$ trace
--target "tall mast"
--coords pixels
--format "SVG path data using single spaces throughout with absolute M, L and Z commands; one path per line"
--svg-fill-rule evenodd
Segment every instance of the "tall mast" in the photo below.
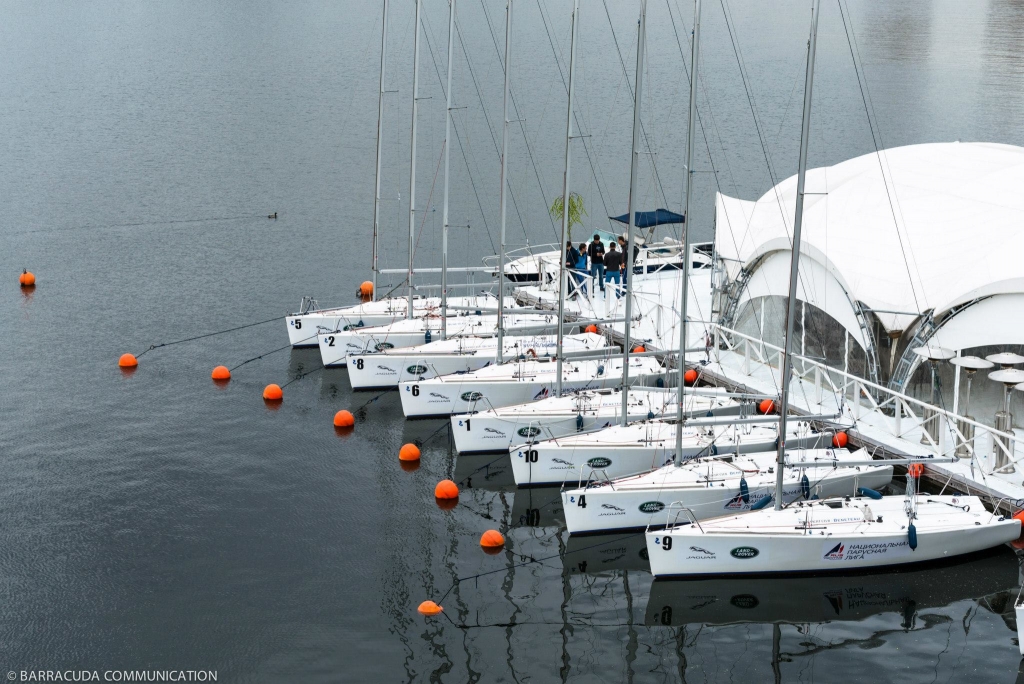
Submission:
M 408 307 L 407 318 L 413 318 L 413 266 L 415 239 L 415 206 L 416 176 L 416 148 L 417 126 L 418 96 L 418 71 L 419 53 L 418 48 L 421 18 L 421 6 L 422 0 L 416 0 L 414 30 L 414 50 L 412 100 L 411 149 L 409 204 L 409 258 L 407 279 L 408 283 Z
M 628 421 L 629 354 L 631 346 L 631 333 L 632 293 L 635 286 L 633 274 L 633 246 L 635 227 L 636 200 L 639 150 L 641 129 L 640 113 L 645 45 L 646 0 L 641 0 L 641 9 L 638 33 L 638 41 L 634 99 L 631 168 L 628 204 L 628 229 L 625 259 L 626 269 L 626 280 L 631 284 L 626 288 L 625 324 L 621 394 L 622 398 L 622 425 L 626 425 Z
M 563 377 L 562 377 L 565 304 L 565 284 L 566 274 L 565 263 L 566 257 L 565 248 L 568 232 L 569 199 L 572 128 L 572 112 L 574 85 L 574 75 L 578 22 L 579 0 L 574 0 L 572 21 L 568 92 L 566 147 L 565 152 L 565 165 L 563 181 L 563 210 L 561 240 L 558 247 L 560 256 L 558 317 L 556 358 L 557 392 L 560 396 L 563 388 Z
M 683 411 L 686 364 L 684 359 L 687 342 L 687 319 L 689 275 L 691 263 L 689 230 L 691 226 L 690 206 L 693 182 L 693 159 L 696 113 L 697 82 L 698 74 L 701 7 L 701 0 L 695 0 L 695 9 L 691 50 L 690 86 L 688 128 L 686 151 L 686 190 L 683 211 L 684 218 L 682 254 L 683 267 L 682 271 L 680 317 L 680 347 L 678 365 L 678 393 L 676 441 L 676 458 L 678 463 L 682 463 Z
M 446 109 L 444 148 L 444 166 L 442 227 L 442 261 L 441 284 L 441 339 L 447 339 L 447 302 L 448 298 L 447 281 L 449 214 L 449 176 L 450 136 L 452 101 L 452 72 L 454 27 L 456 0 L 449 0 L 449 26 L 447 64 Z
M 503 319 L 504 309 L 503 305 L 505 288 L 504 267 L 506 232 L 506 217 L 507 191 L 506 187 L 508 132 L 509 119 L 508 114 L 508 106 L 510 87 L 510 45 L 512 17 L 512 0 L 508 0 L 506 8 L 506 20 L 504 70 L 503 121 L 500 185 L 500 240 L 498 270 L 498 322 L 497 345 L 497 359 L 499 363 L 503 362 L 504 321 Z
M 795 319 L 795 305 L 798 274 L 808 150 L 816 37 L 820 0 L 814 0 L 806 70 L 796 195 L 796 201 L 786 327 L 785 348 L 782 366 L 780 413 L 778 432 L 777 474 L 774 501 L 775 510 L 781 510 L 785 454 L 785 442 L 791 369 L 790 351 Z
M 383 0 L 383 21 L 380 68 L 377 138 L 373 226 L 372 263 L 372 282 L 373 286 L 372 299 L 377 300 L 378 252 L 380 203 L 381 168 L 382 162 L 382 128 L 384 97 L 385 91 L 384 87 L 387 44 L 387 32 L 389 0 Z

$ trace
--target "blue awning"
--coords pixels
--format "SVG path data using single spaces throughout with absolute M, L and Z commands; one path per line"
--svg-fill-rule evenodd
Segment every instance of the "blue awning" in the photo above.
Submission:
M 663 208 L 659 208 L 654 211 L 635 212 L 635 224 L 637 228 L 647 228 L 660 225 L 685 223 L 685 217 L 681 214 L 676 213 Z M 608 218 L 627 225 L 629 221 L 628 213 L 618 216 Z

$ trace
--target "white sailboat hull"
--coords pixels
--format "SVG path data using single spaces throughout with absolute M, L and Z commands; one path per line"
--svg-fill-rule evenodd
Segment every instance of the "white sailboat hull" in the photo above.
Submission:
M 324 367 L 341 367 L 346 365 L 348 356 L 412 347 L 429 343 L 440 338 L 443 320 L 439 317 L 423 317 L 411 319 L 403 319 L 386 326 L 322 332 L 316 336 Z M 447 337 L 494 335 L 497 329 L 497 315 L 470 315 L 447 317 Z M 555 316 L 525 314 L 506 316 L 506 326 L 546 326 L 540 332 L 556 332 Z
M 401 382 L 427 379 L 440 376 L 476 370 L 497 363 L 497 337 L 481 338 L 460 338 L 441 341 L 404 350 L 350 355 L 346 363 L 353 390 L 396 388 Z M 552 335 L 523 337 L 505 337 L 503 343 L 505 360 L 524 355 L 532 358 L 553 356 L 557 347 L 557 337 Z M 607 347 L 607 339 L 594 333 L 564 336 L 563 347 L 566 351 L 580 351 Z
M 404 382 L 400 384 L 400 394 L 404 413 L 407 418 L 447 417 L 454 415 L 536 401 L 557 393 L 556 361 L 516 361 L 460 375 L 439 377 L 420 382 Z M 605 360 L 567 361 L 563 362 L 563 392 L 590 389 L 601 389 L 620 385 L 622 377 L 622 359 L 617 357 Z M 630 358 L 630 382 L 639 385 L 652 384 L 664 373 L 659 363 L 650 357 Z
M 389 298 L 346 307 L 338 307 L 312 310 L 305 313 L 297 313 L 286 316 L 285 322 L 291 345 L 296 348 L 318 346 L 316 334 L 356 328 L 385 326 L 407 317 L 409 301 L 405 298 Z M 497 307 L 497 297 L 486 294 L 449 298 L 449 306 L 478 306 L 486 308 Z M 413 301 L 415 318 L 440 314 L 440 297 L 416 297 Z M 506 298 L 508 307 L 516 305 L 513 298 Z
M 746 475 L 749 491 L 748 501 L 744 501 L 741 496 L 739 476 L 721 478 L 708 483 L 695 481 L 672 485 L 672 469 L 689 468 L 697 472 L 704 470 L 704 464 L 694 462 L 680 466 L 670 465 L 642 477 L 642 487 L 631 481 L 638 478 L 625 478 L 588 487 L 566 490 L 561 493 L 567 529 L 570 534 L 578 534 L 660 528 L 666 524 L 665 509 L 675 503 L 687 507 L 700 520 L 736 512 L 749 511 L 754 504 L 774 494 L 775 474 L 764 471 Z M 823 463 L 804 469 L 811 484 L 808 490 L 811 494 L 826 497 L 857 494 L 857 488 L 880 489 L 891 482 L 893 466 L 836 467 L 826 462 L 834 458 L 851 460 L 848 450 L 812 450 L 799 454 L 799 460 L 822 459 Z M 805 494 L 801 483 L 802 471 L 795 468 L 785 474 L 784 499 L 787 503 L 804 498 Z M 757 460 L 767 464 L 774 461 L 775 452 L 764 452 Z M 860 451 L 856 459 L 862 461 L 868 458 L 866 451 Z
M 824 500 L 777 511 L 768 509 L 645 533 L 652 572 L 656 577 L 686 577 L 788 573 L 813 574 L 848 573 L 852 571 L 941 560 L 984 550 L 1012 541 L 1020 535 L 1021 521 L 989 514 L 978 497 L 919 495 L 915 549 L 911 546 L 904 507 L 905 497 L 892 496 L 877 500 L 861 498 L 839 501 L 839 507 L 831 508 Z M 869 521 L 865 505 L 877 521 Z
M 552 397 L 532 403 L 479 412 L 469 416 L 453 416 L 451 425 L 456 449 L 460 453 L 488 453 L 505 451 L 515 446 L 543 439 L 550 439 L 611 426 L 622 422 L 621 390 L 615 389 L 581 392 L 570 396 Z M 629 392 L 628 421 L 633 422 L 654 417 L 675 416 L 675 392 L 656 391 L 639 388 Z M 736 415 L 742 406 L 727 397 L 723 389 L 722 396 L 687 395 L 684 407 L 684 416 L 705 416 L 710 412 L 713 416 Z
M 672 461 L 675 453 L 675 424 L 653 421 L 621 426 L 615 426 L 589 434 L 573 435 L 510 448 L 512 466 L 517 486 L 561 485 L 568 482 L 575 486 L 581 481 L 593 478 L 614 479 L 654 470 Z M 776 430 L 757 426 L 748 432 L 735 431 L 723 423 L 716 436 L 690 429 L 683 437 L 682 458 L 711 454 L 711 444 L 715 445 L 716 453 L 752 453 L 775 449 Z M 822 433 L 799 437 L 792 431 L 786 441 L 788 448 L 824 448 L 831 444 L 832 434 Z

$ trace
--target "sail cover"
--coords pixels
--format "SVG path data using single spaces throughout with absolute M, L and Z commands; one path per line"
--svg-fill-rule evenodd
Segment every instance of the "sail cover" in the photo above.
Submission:
M 685 223 L 685 217 L 681 214 L 676 213 L 663 208 L 660 208 L 653 211 L 641 211 L 635 212 L 635 224 L 637 228 L 648 228 L 668 224 L 676 224 Z M 612 220 L 628 225 L 629 221 L 629 217 L 628 212 L 620 216 L 608 217 Z

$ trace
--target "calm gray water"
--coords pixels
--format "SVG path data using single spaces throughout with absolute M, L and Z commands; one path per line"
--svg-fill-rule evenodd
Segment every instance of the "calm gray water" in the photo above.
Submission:
M 277 349 L 288 342 L 281 322 L 151 351 L 131 376 L 115 367 L 120 353 L 282 315 L 305 294 L 343 304 L 369 272 L 380 8 L 372 2 L 4 2 L 0 7 L 0 321 L 0 583 L 0 670 L 211 669 L 224 681 L 887 681 L 1013 682 L 1019 664 L 1011 605 L 1019 584 L 1017 557 L 1008 549 L 964 565 L 886 577 L 772 582 L 652 583 L 638 537 L 567 539 L 553 491 L 515 492 L 504 463 L 453 457 L 440 421 L 404 423 L 396 396 L 352 395 L 344 371 L 316 372 L 288 384 L 281 408 L 269 411 L 259 396 L 265 383 L 284 383 L 320 366 L 318 352 L 283 350 L 242 367 L 226 389 L 212 387 L 208 372 Z M 1024 144 L 1024 5 L 1010 0 L 979 2 L 850 2 L 850 17 L 873 105 L 872 121 L 885 146 L 960 139 Z M 795 170 L 809 2 L 732 2 L 727 5 L 774 172 L 769 175 L 720 4 L 706 2 L 701 113 L 709 145 L 700 152 L 694 231 L 710 238 L 714 188 L 752 199 Z M 568 55 L 568 0 L 517 0 L 512 84 L 522 126 L 511 133 L 509 242 L 551 242 L 554 233 L 545 209 L 561 183 L 566 90 L 553 52 Z M 460 147 L 453 146 L 452 214 L 452 264 L 475 265 L 496 243 L 503 2 L 460 0 L 455 92 Z M 602 2 L 584 0 L 580 30 L 578 116 L 586 142 L 574 142 L 574 189 L 584 195 L 593 225 L 626 208 L 637 4 L 609 1 L 614 38 Z M 687 94 L 682 58 L 693 10 L 687 2 L 651 0 L 644 120 L 649 148 L 640 182 L 644 206 L 680 207 Z M 833 163 L 874 149 L 837 4 L 826 2 L 821 21 L 811 161 Z M 385 133 L 383 266 L 401 266 L 407 257 L 408 141 L 412 1 L 393 1 Z M 419 263 L 438 264 L 442 90 L 447 3 L 426 0 L 418 193 Z M 455 510 L 438 510 L 431 495 L 437 479 L 471 478 Z M 484 528 L 511 526 L 508 552 L 483 555 L 476 542 Z M 402 442 L 426 440 L 421 468 L 403 472 L 395 456 Z M 445 618 L 424 620 L 414 607 L 479 572 L 447 594 Z M 340 408 L 361 409 L 352 434 L 336 435 L 330 417 Z M 14 282 L 23 266 L 38 274 L 37 290 L 22 294 Z

